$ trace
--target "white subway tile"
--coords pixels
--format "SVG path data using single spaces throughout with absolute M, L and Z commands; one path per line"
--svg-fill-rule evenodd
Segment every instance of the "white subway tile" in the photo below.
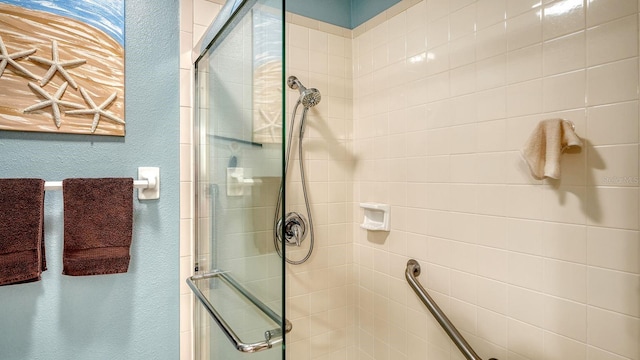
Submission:
M 451 271 L 451 295 L 456 298 L 462 301 L 472 304 L 477 304 L 477 295 L 476 276 L 472 275 L 468 273 L 457 271 Z
M 506 163 L 507 155 L 503 152 L 492 153 L 478 154 L 477 158 L 478 162 L 478 169 L 481 169 L 477 177 L 478 184 L 505 184 L 507 177 L 507 161 Z
M 501 184 L 495 185 L 489 184 L 491 185 L 477 185 L 477 195 L 478 213 L 487 215 L 504 216 L 508 205 L 506 205 L 508 200 L 507 193 L 505 190 L 506 186 Z
M 471 273 L 476 273 L 478 269 L 478 265 L 477 246 L 473 244 L 463 242 L 453 241 L 451 243 L 451 250 L 453 255 L 451 261 L 451 268 Z
M 426 160 L 427 174 L 427 182 L 445 182 L 449 181 L 450 177 L 450 162 L 448 156 L 428 156 Z
M 441 129 L 435 129 L 427 131 L 427 155 L 447 155 L 451 153 L 450 145 L 452 133 L 451 129 L 447 128 Z
M 449 0 L 449 8 L 450 12 L 454 12 L 457 10 L 470 5 L 470 4 L 474 4 L 475 0 Z
M 567 34 L 584 29 L 585 23 L 585 9 L 583 0 L 561 0 L 548 5 L 544 8 L 543 31 L 544 40 Z
M 424 23 L 419 26 L 407 32 L 406 37 L 406 53 L 407 57 L 413 57 L 425 53 L 426 49 L 426 34 L 427 28 Z
M 450 106 L 450 100 L 446 100 L 442 101 L 432 102 L 427 104 L 427 112 L 426 117 L 427 125 L 427 129 L 441 128 L 447 126 L 451 126 L 449 119 L 451 111 Z
M 638 55 L 638 19 L 637 14 L 599 25 L 587 30 L 587 60 L 589 66 L 597 65 L 612 61 L 620 60 Z
M 451 187 L 452 190 L 450 195 L 451 207 L 452 211 L 467 213 L 476 213 L 478 207 L 477 198 L 477 194 L 478 190 L 476 185 L 470 184 L 452 184 Z
M 180 107 L 180 144 L 192 144 L 193 133 L 193 129 L 191 115 L 192 111 L 191 107 Z
M 633 230 L 638 230 L 639 212 L 639 205 L 638 188 L 606 187 L 589 187 L 587 190 L 587 206 L 586 208 L 588 225 L 592 225 Z
M 449 4 L 450 0 L 431 0 L 426 2 L 426 6 L 420 7 L 419 11 L 424 11 L 427 22 L 432 22 L 445 16 L 449 15 Z
M 613 146 L 597 146 L 592 148 L 588 156 L 588 166 L 593 176 L 589 177 L 590 185 L 633 187 L 638 187 L 639 183 L 638 179 L 639 173 L 638 165 L 639 161 L 638 145 L 617 145 Z
M 472 93 L 476 90 L 476 68 L 474 63 L 466 66 L 459 67 L 450 71 L 450 81 L 451 95 L 454 96 L 462 95 Z M 475 106 L 467 106 L 469 105 L 463 107 L 468 109 L 468 111 L 475 110 Z M 460 107 L 452 106 L 452 111 L 455 110 Z M 452 101 L 458 101 L 455 97 Z
M 425 187 L 426 197 L 426 201 L 424 201 L 420 204 L 416 204 L 415 203 L 416 207 L 421 207 L 430 209 L 443 210 L 448 210 L 450 206 L 450 184 L 426 184 Z
M 533 326 L 540 327 L 544 326 L 544 312 L 546 295 L 515 286 L 510 286 L 508 289 L 508 313 L 509 317 L 526 323 Z M 510 348 L 515 351 L 517 349 Z
M 445 44 L 440 46 L 432 48 L 427 51 L 426 62 L 427 60 L 427 70 L 426 75 L 432 75 L 446 71 L 449 69 L 449 44 Z
M 614 353 L 628 358 L 635 359 L 640 358 L 640 350 L 638 347 L 638 340 L 640 337 L 640 319 L 601 309 L 589 306 L 587 309 L 587 328 L 588 344 Z
M 515 320 L 509 319 L 508 326 L 509 355 L 508 359 L 520 360 L 535 359 L 541 359 L 543 355 L 543 332 L 540 328 Z
M 180 256 L 191 256 L 192 252 L 191 249 L 191 245 L 193 238 L 193 219 L 180 219 Z
M 545 187 L 543 191 L 543 220 L 577 224 L 586 224 L 586 215 L 584 212 L 584 207 L 587 201 L 585 188 L 581 186 L 561 186 L 557 187 Z
M 550 296 L 544 296 L 544 328 L 550 331 L 570 338 L 582 342 L 586 342 L 587 338 L 587 305 Z
M 193 358 L 192 353 L 193 335 L 191 331 L 180 332 L 180 360 L 190 360 Z
M 477 121 L 483 121 L 497 119 L 506 117 L 506 100 L 507 96 L 505 86 L 496 88 L 476 93 L 477 107 Z
M 588 360 L 625 360 L 629 358 L 620 356 L 605 350 L 592 346 L 588 346 L 587 349 Z
M 534 79 L 542 77 L 542 45 L 538 44 L 515 50 L 509 52 L 508 56 L 507 73 L 507 82 L 511 84 Z
M 507 315 L 508 299 L 508 285 L 501 281 L 497 281 L 484 277 L 477 277 L 477 288 L 478 306 L 485 308 L 503 315 Z M 484 259 L 481 254 L 481 248 L 479 248 L 479 259 Z M 506 266 L 505 268 L 505 276 L 506 274 Z M 505 258 L 505 264 L 506 262 L 506 256 Z
M 288 46 L 293 46 L 305 49 L 309 49 L 309 33 L 310 29 L 306 27 L 291 23 L 287 23 L 288 42 Z
M 531 0 L 507 0 L 507 6 L 506 10 L 507 10 L 506 14 L 509 19 L 515 16 L 533 9 L 539 8 L 541 5 L 541 1 Z
M 474 3 L 454 12 L 450 16 L 450 40 L 454 40 L 467 35 L 471 34 L 475 32 L 476 24 L 476 7 Z
M 491 57 L 505 53 L 507 49 L 507 37 L 506 22 L 503 21 L 477 31 L 476 36 L 476 49 L 477 59 L 479 60 Z
M 538 113 L 542 112 L 542 103 L 543 97 L 542 84 L 542 78 L 530 81 L 507 86 L 507 117 L 513 117 Z
M 426 221 L 428 224 L 426 234 L 433 236 L 445 238 L 451 238 L 451 226 L 452 228 L 450 212 L 445 211 L 427 210 Z
M 576 70 L 584 68 L 586 63 L 585 36 L 585 31 L 580 31 L 575 33 L 544 42 L 543 49 L 543 71 L 544 75 L 552 75 Z
M 598 105 L 616 102 L 632 100 L 637 100 L 638 96 L 638 58 L 628 59 L 587 69 L 587 100 L 589 105 Z
M 464 65 L 473 64 L 476 59 L 476 34 L 472 33 L 449 42 L 449 54 L 450 68 L 453 69 Z
M 442 100 L 447 99 L 450 95 L 450 78 L 448 72 L 441 73 L 427 78 L 427 101 L 430 102 Z
M 561 223 L 546 222 L 542 224 L 542 255 L 549 258 L 574 262 L 580 264 L 586 264 L 587 259 L 586 226 L 565 224 Z
M 640 288 L 640 275 L 621 272 L 597 268 L 589 266 L 587 283 L 588 287 L 588 303 L 593 306 L 617 312 L 638 318 L 640 315 L 640 294 L 637 289 Z
M 475 123 L 477 119 L 476 114 L 476 95 L 472 93 L 472 94 L 462 96 L 450 99 L 450 104 L 451 107 L 450 112 L 450 121 L 452 125 L 460 125 L 471 124 Z
M 451 154 L 456 154 L 471 153 L 477 150 L 477 133 L 475 124 L 468 124 L 470 125 L 455 126 L 450 128 L 451 140 L 450 148 Z
M 542 10 L 538 8 L 514 17 L 510 17 L 508 9 L 507 14 L 509 18 L 507 21 L 507 46 L 510 51 L 542 42 Z M 520 0 L 509 0 L 511 4 Z
M 477 326 L 477 320 L 476 307 L 472 305 L 462 301 L 457 300 L 454 296 L 450 300 L 451 305 L 449 313 L 451 317 L 451 321 L 456 324 L 461 332 L 475 334 Z
M 587 360 L 587 347 L 585 343 L 576 341 L 554 333 L 545 331 L 544 334 L 544 358 L 551 360 L 563 360 L 569 358 L 579 360 Z
M 428 22 L 426 29 L 426 46 L 428 50 L 433 48 L 447 43 L 449 39 L 449 17 L 444 17 L 433 22 Z
M 493 121 L 482 122 L 477 124 L 477 152 L 497 152 L 506 150 L 506 140 L 507 124 L 506 120 L 497 120 Z M 482 168 L 480 168 L 481 172 Z
M 586 75 L 584 70 L 577 71 L 544 78 L 543 83 L 543 111 L 547 112 L 584 107 L 585 105 L 585 95 Z
M 477 154 L 460 154 L 450 156 L 450 178 L 451 182 L 458 183 L 472 183 L 476 181 L 477 174 L 476 159 Z
M 533 255 L 541 255 L 543 250 L 542 249 L 544 223 L 539 221 L 523 220 L 519 219 L 509 218 L 507 226 L 507 244 L 508 250 Z
M 477 233 L 476 229 L 477 227 L 477 218 L 478 216 L 470 214 L 458 212 L 453 212 L 450 214 L 451 218 L 451 226 L 450 235 L 452 240 L 470 243 L 476 243 Z M 452 185 L 452 194 L 461 190 L 457 188 L 463 188 L 467 185 Z M 452 209 L 454 206 L 452 203 Z M 460 225 L 464 224 L 464 226 Z
M 206 1 L 193 1 L 193 20 L 194 24 L 202 25 L 208 27 L 213 21 L 217 15 L 221 7 L 220 5 L 212 2 Z
M 482 246 L 478 246 L 477 250 L 478 256 L 478 275 L 483 277 L 502 282 L 507 281 L 509 269 L 508 254 L 506 251 Z
M 476 62 L 476 86 L 478 90 L 482 90 L 494 88 L 502 86 L 506 84 L 507 59 L 505 54 L 503 54 Z
M 486 340 L 501 347 L 507 348 L 508 321 L 506 317 L 498 313 L 481 308 L 477 308 L 478 323 L 477 328 L 477 335 L 481 338 Z M 492 356 L 498 356 L 492 352 Z M 481 351 L 479 347 L 477 351 Z
M 515 285 L 529 289 L 536 290 L 542 290 L 544 286 L 544 280 L 543 276 L 544 262 L 542 258 L 518 253 L 509 253 L 509 267 L 508 280 L 509 284 Z
M 588 265 L 629 272 L 636 274 L 640 274 L 640 236 L 638 231 L 621 230 L 615 229 L 596 227 L 587 227 L 587 257 Z
M 540 186 L 530 185 L 515 185 L 507 187 L 507 197 L 509 200 L 506 211 L 511 217 L 531 219 L 543 219 L 543 190 Z
M 634 1 L 620 0 L 587 0 L 587 15 L 586 13 L 587 26 L 590 27 L 609 21 L 626 16 L 634 14 L 638 12 L 638 3 Z
M 477 10 L 477 28 L 482 29 L 489 26 L 494 24 L 505 20 L 506 14 L 506 0 L 480 0 L 476 2 Z
M 192 32 L 193 24 L 193 0 L 184 0 L 180 2 L 180 31 L 184 31 L 190 33 Z M 189 40 L 189 44 L 191 44 L 191 40 Z
M 507 144 L 509 150 L 519 150 L 522 148 L 540 120 L 538 115 L 529 115 L 531 116 L 526 116 L 507 119 Z
M 585 303 L 587 298 L 586 265 L 577 264 L 563 261 L 545 259 L 543 267 L 543 290 L 545 293 L 581 303 Z
M 638 103 L 636 100 L 631 102 L 617 103 L 608 105 L 593 107 L 589 108 L 587 112 L 587 125 L 586 140 L 593 145 L 600 145 L 637 143 L 639 138 Z
M 292 70 L 305 70 L 309 68 L 309 52 L 307 49 L 290 46 L 288 54 L 288 67 Z
M 429 276 L 424 283 L 427 287 L 427 288 L 439 293 L 448 295 L 450 294 L 451 274 L 451 270 L 447 267 L 428 264 L 427 269 Z M 408 301 L 408 303 L 415 301 L 417 308 L 422 310 L 426 310 L 423 305 L 414 294 L 410 294 Z M 442 305 L 446 306 L 448 302 L 447 302 Z

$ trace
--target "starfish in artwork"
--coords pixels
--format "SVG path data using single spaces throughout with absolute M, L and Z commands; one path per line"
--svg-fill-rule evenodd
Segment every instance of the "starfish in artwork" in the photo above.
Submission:
M 264 121 L 263 125 L 255 129 L 255 132 L 268 132 L 272 139 L 275 138 L 281 134 L 281 130 L 277 130 L 282 128 L 281 121 L 281 111 L 275 112 L 271 118 L 265 113 L 263 109 L 260 109 L 260 114 Z
M 79 87 L 64 67 L 72 67 L 81 65 L 87 62 L 85 59 L 78 59 L 66 61 L 60 61 L 58 49 L 58 45 L 56 40 L 52 40 L 52 58 L 51 60 L 35 56 L 31 56 L 30 59 L 38 63 L 51 66 L 47 72 L 42 78 L 40 82 L 41 87 L 45 85 L 52 79 L 56 72 L 59 72 L 64 79 L 75 89 Z
M 63 84 L 54 95 L 50 95 L 41 87 L 29 81 L 28 86 L 36 92 L 46 99 L 46 100 L 39 102 L 24 109 L 23 112 L 29 112 L 49 107 L 52 109 L 52 115 L 56 126 L 60 129 L 61 123 L 61 118 L 60 105 L 73 108 L 82 108 L 82 105 L 62 100 L 61 99 L 67 88 L 68 84 L 67 82 L 63 83 Z
M 94 133 L 97 127 L 101 117 L 105 117 L 111 120 L 121 124 L 125 124 L 125 121 L 124 121 L 111 113 L 107 112 L 105 109 L 116 99 L 117 95 L 115 92 L 111 95 L 98 107 L 86 90 L 84 88 L 80 88 L 80 91 L 85 101 L 90 107 L 86 109 L 76 110 L 67 111 L 66 114 L 77 115 L 93 114 L 93 121 L 91 131 L 91 133 Z
M 9 54 L 7 49 L 0 36 L 0 78 L 8 65 L 10 65 L 27 76 L 33 79 L 37 79 L 36 75 L 35 75 L 14 60 L 28 56 L 36 52 L 36 49 L 32 49 L 21 51 L 11 54 Z

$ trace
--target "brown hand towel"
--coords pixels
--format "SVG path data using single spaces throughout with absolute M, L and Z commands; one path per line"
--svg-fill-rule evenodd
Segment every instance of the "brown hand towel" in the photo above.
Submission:
M 90 275 L 111 274 L 127 272 L 130 259 L 129 251 L 132 237 L 133 209 L 133 178 L 102 178 L 88 179 L 67 179 L 63 181 L 64 215 L 64 233 L 63 274 L 75 276 Z
M 0 179 L 0 285 L 5 285 L 40 280 L 42 271 L 46 270 L 44 247 L 44 180 L 38 179 Z

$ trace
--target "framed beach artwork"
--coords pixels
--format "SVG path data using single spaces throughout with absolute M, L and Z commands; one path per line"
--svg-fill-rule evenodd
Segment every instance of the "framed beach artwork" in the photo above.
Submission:
M 124 0 L 0 0 L 0 130 L 125 136 L 124 77 Z

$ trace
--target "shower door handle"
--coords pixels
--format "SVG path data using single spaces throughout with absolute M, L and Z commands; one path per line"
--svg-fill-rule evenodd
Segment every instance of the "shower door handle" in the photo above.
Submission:
M 247 299 L 263 313 L 273 321 L 284 326 L 284 332 L 285 334 L 291 331 L 292 325 L 287 319 L 283 319 L 270 308 L 241 285 L 226 272 L 219 270 L 215 270 L 209 273 L 191 276 L 185 280 L 196 296 L 226 336 L 238 351 L 250 353 L 268 349 L 274 345 L 282 342 L 284 334 L 280 328 L 266 330 L 264 334 L 266 340 L 252 343 L 243 342 L 233 329 L 229 325 L 211 303 L 196 284 L 196 281 L 214 278 L 218 278 L 232 287 L 239 293 Z

